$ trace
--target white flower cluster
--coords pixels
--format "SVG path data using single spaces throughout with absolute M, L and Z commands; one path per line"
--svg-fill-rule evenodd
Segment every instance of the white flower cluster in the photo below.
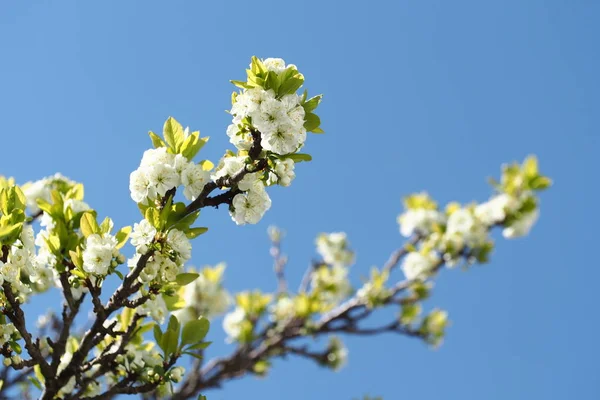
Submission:
M 249 150 L 252 145 L 251 129 L 257 129 L 261 135 L 261 144 L 264 149 L 280 155 L 294 153 L 303 145 L 306 139 L 306 130 L 304 126 L 305 111 L 301 104 L 301 97 L 296 94 L 288 94 L 278 98 L 273 90 L 265 90 L 260 88 L 245 89 L 235 97 L 235 101 L 230 112 L 233 117 L 233 123 L 227 128 L 227 133 L 233 145 L 242 150 Z M 286 66 L 284 60 L 268 58 L 262 62 L 268 70 L 280 74 L 293 65 Z
M 117 247 L 118 242 L 114 236 L 107 233 L 102 235 L 98 234 L 92 234 L 87 237 L 85 243 L 85 249 L 83 252 L 83 269 L 88 273 L 98 276 L 104 276 L 108 274 L 110 267 L 115 267 L 118 265 L 116 260 L 120 255 L 119 251 Z
M 338 338 L 334 337 L 330 340 L 329 351 L 327 355 L 327 362 L 330 367 L 335 370 L 339 370 L 341 368 L 347 363 L 348 357 L 348 350 Z
M 408 197 L 404 201 L 406 211 L 397 217 L 398 222 L 400 226 L 400 231 L 403 236 L 409 237 L 415 234 L 424 235 L 428 235 L 432 233 L 436 224 L 444 224 L 446 220 L 446 216 L 438 210 L 435 202 L 431 199 L 427 193 L 423 192 Z
M 345 232 L 335 232 L 327 234 L 323 233 L 318 235 L 316 241 L 317 251 L 322 257 L 324 262 L 331 265 L 351 266 L 354 261 L 354 252 L 349 247 L 349 243 Z
M 401 268 L 407 279 L 411 280 L 426 277 L 428 272 L 438 264 L 440 260 L 436 253 L 432 252 L 425 252 L 425 255 L 421 252 L 411 252 L 405 256 Z
M 494 196 L 488 201 L 475 206 L 461 207 L 457 205 L 449 205 L 446 215 L 437 210 L 437 205 L 424 193 L 411 196 L 404 201 L 408 209 L 398 217 L 401 233 L 405 236 L 416 234 L 423 236 L 425 244 L 417 251 L 410 252 L 403 260 L 402 268 L 408 280 L 417 279 L 425 279 L 434 268 L 439 265 L 443 257 L 447 266 L 452 267 L 465 255 L 472 256 L 491 251 L 493 244 L 489 237 L 490 230 L 494 225 L 506 224 L 507 219 L 513 217 L 527 201 L 533 201 L 532 192 L 525 191 L 518 196 L 512 196 L 506 193 L 501 193 Z M 524 213 L 503 228 L 503 235 L 507 238 L 513 238 L 525 235 L 529 232 L 538 217 L 539 212 L 534 203 L 534 208 Z M 464 253 L 463 249 L 469 249 L 468 254 Z
M 163 295 L 157 295 L 154 299 L 150 299 L 145 302 L 142 306 L 136 309 L 136 312 L 142 315 L 150 316 L 153 320 L 162 325 L 164 323 L 169 312 L 166 304 L 162 296 Z
M 5 282 L 9 282 L 13 288 L 17 290 L 20 296 L 25 296 L 34 290 L 39 291 L 44 291 L 51 283 L 54 276 L 52 271 L 49 266 L 45 263 L 44 257 L 36 255 L 36 251 L 33 228 L 29 225 L 24 225 L 19 239 L 11 246 L 6 263 L 0 262 L 0 285 Z
M 271 316 L 271 320 L 279 322 L 283 322 L 288 320 L 292 318 L 296 315 L 296 306 L 294 300 L 287 296 L 280 296 L 275 303 L 269 309 Z
M 183 266 L 191 257 L 192 245 L 184 232 L 176 229 L 171 229 L 166 236 L 161 252 L 157 252 L 152 255 L 141 272 L 138 279 L 143 283 L 148 283 L 152 281 L 171 282 L 175 280 L 177 275 L 183 271 Z M 157 235 L 157 230 L 145 219 L 135 224 L 131 236 L 131 242 L 136 248 L 136 255 L 128 261 L 128 265 L 131 269 L 135 268 L 142 254 L 148 251 L 149 246 Z
M 288 158 L 282 160 L 278 159 L 274 160 L 275 168 L 269 173 L 268 184 L 270 185 L 274 184 L 278 184 L 285 187 L 290 186 L 292 181 L 295 177 L 295 164 L 293 160 Z
M 209 173 L 203 169 L 201 165 L 190 162 L 187 158 L 180 154 L 170 154 L 165 147 L 160 147 L 156 149 L 150 149 L 145 152 L 142 158 L 139 168 L 130 174 L 130 190 L 132 199 L 136 202 L 145 204 L 165 195 L 168 190 L 184 185 L 183 195 L 189 200 L 195 200 L 202 190 L 209 179 Z
M 0 324 L 0 346 L 3 346 L 13 338 L 13 336 L 17 331 L 15 327 L 12 323 L 8 323 L 6 324 Z
M 130 343 L 125 346 L 125 354 L 117 356 L 118 365 L 114 375 L 125 374 L 134 372 L 151 382 L 159 378 L 158 372 L 162 367 L 162 358 L 158 350 L 154 344 L 149 342 L 144 342 L 139 344 Z M 109 353 L 117 350 L 120 343 L 120 338 L 112 343 Z
M 486 202 L 479 205 L 475 208 L 475 215 L 485 224 L 489 226 L 502 222 L 507 216 L 516 212 L 523 204 L 526 201 L 532 197 L 532 193 L 525 191 L 519 197 L 511 196 L 505 193 L 496 195 Z M 508 239 L 520 237 L 527 235 L 539 217 L 539 209 L 535 208 L 525 213 L 519 218 L 514 221 L 503 229 L 503 236 Z
M 265 189 L 265 184 L 258 173 L 248 173 L 244 177 L 238 184 L 238 188 L 243 192 L 234 196 L 230 209 L 231 218 L 239 225 L 250 224 L 255 224 L 259 222 L 267 211 L 271 206 L 271 200 Z M 211 177 L 215 181 L 225 176 L 234 176 L 245 168 L 245 163 L 246 159 L 243 157 L 224 157 Z
M 225 264 L 220 264 L 212 268 L 207 266 L 199 273 L 199 277 L 191 283 L 185 286 L 180 289 L 180 296 L 186 306 L 171 313 L 176 316 L 178 320 L 182 325 L 191 320 L 197 319 L 201 316 L 211 318 L 224 313 L 232 301 L 231 297 L 223 286 L 223 273 L 225 268 Z M 193 268 L 188 272 L 195 272 Z
M 316 241 L 317 251 L 321 256 L 325 264 L 318 267 L 311 275 L 311 283 L 313 291 L 319 294 L 324 302 L 333 304 L 338 302 L 349 295 L 352 290 L 348 277 L 348 267 L 352 265 L 354 261 L 354 252 L 350 249 L 346 234 L 343 232 L 328 233 L 330 234 L 323 233 L 318 235 Z
M 22 186 L 23 192 L 27 200 L 27 206 L 32 214 L 37 214 L 40 210 L 37 203 L 38 198 L 50 202 L 51 200 L 51 193 L 53 189 L 57 189 L 63 187 L 73 186 L 76 183 L 64 176 L 58 173 L 53 176 L 48 177 L 32 182 L 27 182 Z
M 311 286 L 313 291 L 319 294 L 320 298 L 324 303 L 333 305 L 344 299 L 353 291 L 349 281 L 349 272 L 348 268 L 342 265 L 335 265 L 331 266 L 325 265 L 321 265 L 311 274 Z
M 225 315 L 223 322 L 223 328 L 225 332 L 228 336 L 227 341 L 231 342 L 235 341 L 239 339 L 242 332 L 243 324 L 247 318 L 247 313 L 243 308 L 238 306 L 231 312 Z

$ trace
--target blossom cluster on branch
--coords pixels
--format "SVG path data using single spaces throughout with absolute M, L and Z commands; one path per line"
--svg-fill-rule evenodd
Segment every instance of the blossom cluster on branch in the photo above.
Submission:
M 500 228 L 507 239 L 526 235 L 539 217 L 538 192 L 550 186 L 550 180 L 539 173 L 536 157 L 504 167 L 500 182 L 493 182 L 495 193 L 487 202 L 467 204 L 452 203 L 441 209 L 427 193 L 416 193 L 404 199 L 405 210 L 398 218 L 401 234 L 410 239 L 380 268 L 375 267 L 359 288 L 352 287 L 351 270 L 357 259 L 345 232 L 320 233 L 314 241 L 319 258 L 311 262 L 296 291 L 285 278 L 287 258 L 282 252 L 283 231 L 269 227 L 277 289 L 266 292 L 256 290 L 230 294 L 224 286 L 225 264 L 196 269 L 187 265 L 192 259 L 192 240 L 209 230 L 197 224 L 202 208 L 226 205 L 233 221 L 238 225 L 258 223 L 272 204 L 267 190 L 274 185 L 289 187 L 296 175 L 296 163 L 311 160 L 311 156 L 301 152 L 309 132 L 323 133 L 316 111 L 322 97 L 299 93 L 305 79 L 296 66 L 275 58 L 252 58 L 245 81 L 231 81 L 239 90 L 232 94 L 231 123 L 226 132 L 236 150 L 228 150 L 217 163 L 196 158 L 209 139 L 183 126 L 170 116 L 164 124 L 162 134 L 149 133 L 153 147 L 144 152 L 138 168 L 130 174 L 130 194 L 141 212 L 141 219 L 130 226 L 117 228 L 110 217 L 99 219 L 99 213 L 84 201 L 84 186 L 59 174 L 19 186 L 11 179 L 0 178 L 0 351 L 5 363 L 0 375 L 0 396 L 14 395 L 18 391 L 44 399 L 108 399 L 123 395 L 140 395 L 145 398 L 204 399 L 203 392 L 247 374 L 266 375 L 277 357 L 303 357 L 334 370 L 345 364 L 349 354 L 342 341 L 342 335 L 371 335 L 389 332 L 416 338 L 435 346 L 441 343 L 449 320 L 446 312 L 440 309 L 423 310 L 422 301 L 431 295 L 434 280 L 441 268 L 487 262 L 492 251 L 491 229 Z M 25 303 L 34 301 L 36 295 L 52 290 L 62 293 L 62 310 L 42 317 L 36 331 L 22 309 Z M 236 345 L 232 355 L 204 362 L 211 319 L 222 315 L 227 341 Z M 364 321 L 379 308 L 397 308 L 396 316 L 386 325 L 370 326 Z M 82 324 L 76 318 L 88 309 L 92 319 Z M 392 277 L 397 266 L 403 271 L 405 280 Z M 328 337 L 325 347 L 311 340 L 320 337 Z M 108 292 L 108 280 L 118 288 Z

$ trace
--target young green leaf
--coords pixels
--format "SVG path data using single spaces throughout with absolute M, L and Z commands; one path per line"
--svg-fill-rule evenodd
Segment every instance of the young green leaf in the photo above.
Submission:
M 117 244 L 116 248 L 119 249 L 123 247 L 126 243 L 132 230 L 132 226 L 126 226 L 121 229 L 117 232 L 115 236 L 118 243 Z
M 199 274 L 195 273 L 181 273 L 176 276 L 176 283 L 180 285 L 180 286 L 184 286 L 189 284 L 191 283 L 199 277 Z
M 193 239 L 207 232 L 209 228 L 205 227 L 197 227 L 195 228 L 190 228 L 186 233 L 187 238 L 189 239 Z
M 184 130 L 181 124 L 171 116 L 166 121 L 163 128 L 163 134 L 166 142 L 169 146 L 175 153 L 179 153 L 181 147 L 185 139 Z
M 153 146 L 156 148 L 162 147 L 166 147 L 166 144 L 158 135 L 151 131 L 148 132 L 148 133 L 152 141 Z
M 97 223 L 94 215 L 90 212 L 86 212 L 82 214 L 80 222 L 80 226 L 82 234 L 87 238 L 91 234 L 99 233 L 100 229 Z
M 208 332 L 210 327 L 209 320 L 203 317 L 198 318 L 200 319 L 190 321 L 187 323 L 185 325 L 182 332 L 182 338 L 181 345 L 183 346 L 196 344 L 202 341 Z

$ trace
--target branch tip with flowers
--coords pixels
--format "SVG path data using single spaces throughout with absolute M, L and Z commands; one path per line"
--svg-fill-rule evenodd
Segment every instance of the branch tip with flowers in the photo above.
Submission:
M 271 294 L 256 290 L 230 295 L 223 285 L 225 263 L 197 270 L 186 266 L 192 257 L 192 240 L 209 230 L 197 224 L 202 208 L 226 205 L 232 220 L 238 225 L 257 224 L 272 205 L 267 189 L 275 185 L 289 187 L 295 176 L 296 163 L 312 160 L 309 154 L 301 153 L 309 132 L 323 133 L 316 111 L 323 96 L 308 98 L 306 90 L 298 95 L 305 79 L 296 66 L 274 58 L 262 60 L 253 56 L 245 81 L 231 81 L 240 90 L 232 93 L 231 123 L 226 132 L 236 151 L 228 150 L 215 166 L 210 160 L 194 161 L 209 138 L 190 131 L 170 116 L 164 124 L 162 135 L 149 132 L 153 147 L 144 153 L 139 166 L 130 176 L 130 192 L 142 215 L 141 221 L 117 230 L 111 218 L 98 219 L 99 214 L 84 201 L 84 186 L 59 174 L 19 186 L 12 179 L 0 178 L 0 354 L 4 360 L 1 376 L 0 398 L 36 396 L 41 399 L 110 399 L 122 395 L 140 395 L 144 398 L 202 399 L 205 391 L 223 386 L 229 380 L 248 375 L 266 376 L 276 358 L 301 357 L 335 370 L 344 365 L 348 354 L 340 337 L 351 335 L 367 336 L 392 333 L 421 340 L 435 347 L 442 343 L 448 322 L 447 313 L 440 309 L 423 310 L 422 302 L 432 294 L 434 280 L 443 268 L 487 262 L 493 248 L 490 232 L 497 227 L 507 239 L 526 235 L 539 217 L 538 192 L 550 186 L 550 180 L 539 173 L 536 157 L 504 167 L 501 180 L 493 183 L 495 195 L 484 203 L 462 205 L 454 202 L 441 210 L 432 198 L 423 192 L 404 198 L 405 211 L 398 218 L 401 234 L 409 239 L 380 269 L 375 267 L 357 290 L 350 282 L 350 269 L 356 258 L 345 232 L 323 233 L 316 238 L 317 260 L 312 261 L 297 291 L 286 279 L 287 257 L 283 252 L 283 233 L 277 227 L 269 227 L 276 287 Z M 54 289 L 64 298 L 60 318 L 52 313 L 41 318 L 35 331 L 23 308 L 40 294 Z M 223 327 L 234 349 L 231 355 L 204 362 L 211 319 L 224 313 Z M 397 316 L 381 326 L 369 326 L 368 317 L 383 308 L 397 308 Z M 77 318 L 85 310 L 91 310 L 91 320 L 81 326 Z M 118 282 L 116 291 L 106 293 L 107 281 Z M 124 254 L 127 243 L 135 250 L 130 258 Z M 329 338 L 324 347 L 313 340 L 320 337 Z M 392 278 L 399 268 L 405 279 Z

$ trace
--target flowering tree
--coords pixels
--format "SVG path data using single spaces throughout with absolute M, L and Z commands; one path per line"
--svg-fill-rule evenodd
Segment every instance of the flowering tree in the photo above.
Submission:
M 223 286 L 223 264 L 198 270 L 184 267 L 191 258 L 191 241 L 208 230 L 197 225 L 201 208 L 226 206 L 233 221 L 238 225 L 258 223 L 271 205 L 267 189 L 274 185 L 291 186 L 297 163 L 311 160 L 311 155 L 300 153 L 309 132 L 323 133 L 316 111 L 322 97 L 297 93 L 305 82 L 295 65 L 286 65 L 282 59 L 253 59 L 245 81 L 232 81 L 240 90 L 232 93 L 231 124 L 226 131 L 236 151 L 228 150 L 216 166 L 208 160 L 195 161 L 206 140 L 171 118 L 165 122 L 162 135 L 149 133 L 154 148 L 147 150 L 130 178 L 131 197 L 138 205 L 143 218 L 131 227 L 114 228 L 111 218 L 98 219 L 98 212 L 85 203 L 83 185 L 58 175 L 19 186 L 11 179 L 0 178 L 0 350 L 3 360 L 1 397 L 16 393 L 47 399 L 108 399 L 121 395 L 138 394 L 146 398 L 205 398 L 200 393 L 247 374 L 266 375 L 274 358 L 290 356 L 305 357 L 335 370 L 345 363 L 347 352 L 340 338 L 344 335 L 374 335 L 388 331 L 419 339 L 436 347 L 442 342 L 448 314 L 440 309 L 422 310 L 421 302 L 431 294 L 433 281 L 442 268 L 486 262 L 494 246 L 489 231 L 498 227 L 507 239 L 526 235 L 538 217 L 537 192 L 550 186 L 550 180 L 539 173 L 535 157 L 528 157 L 523 164 L 505 165 L 500 182 L 493 182 L 494 194 L 486 203 L 461 205 L 453 202 L 442 209 L 424 192 L 404 198 L 405 211 L 398 217 L 401 234 L 408 238 L 405 246 L 396 250 L 381 268 L 373 268 L 369 279 L 356 291 L 347 278 L 355 256 L 344 233 L 321 233 L 315 240 L 320 259 L 313 262 L 296 291 L 290 289 L 284 275 L 286 258 L 281 251 L 282 232 L 274 227 L 269 228 L 278 287 L 275 293 L 244 292 L 231 296 Z M 211 317 L 226 313 L 223 325 L 229 341 L 238 344 L 232 354 L 204 362 L 202 353 L 211 344 L 207 339 Z M 62 293 L 61 314 L 41 316 L 35 329 L 23 311 L 22 305 L 50 289 Z M 381 327 L 364 324 L 370 315 L 385 307 L 398 309 L 397 316 Z M 328 345 L 319 347 L 310 339 L 328 336 Z M 92 321 L 78 321 L 77 316 L 91 309 Z M 121 252 L 128 243 L 136 250 L 129 259 Z M 391 277 L 398 264 L 406 279 Z M 109 280 L 118 288 L 106 294 Z

